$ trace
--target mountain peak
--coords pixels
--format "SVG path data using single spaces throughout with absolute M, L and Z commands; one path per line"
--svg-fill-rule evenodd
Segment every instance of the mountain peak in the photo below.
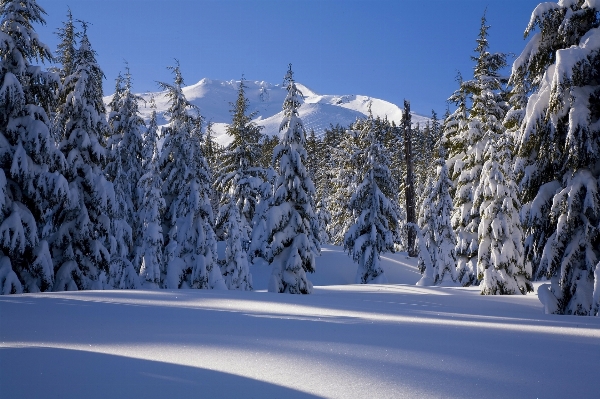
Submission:
M 331 124 L 336 125 L 348 126 L 358 118 L 365 118 L 368 114 L 369 102 L 374 116 L 385 117 L 399 124 L 403 111 L 396 105 L 387 101 L 362 95 L 321 95 L 301 83 L 296 82 L 297 87 L 301 90 L 304 96 L 304 103 L 298 111 L 307 131 L 314 130 L 317 136 L 321 136 Z M 189 101 L 197 106 L 206 120 L 212 122 L 217 141 L 222 144 L 228 144 L 230 139 L 226 132 L 227 125 L 231 120 L 230 104 L 235 102 L 240 80 L 223 81 L 204 78 L 194 84 L 184 87 L 183 91 Z M 286 95 L 286 88 L 281 84 L 273 84 L 263 81 L 254 81 L 246 80 L 246 95 L 250 104 L 250 112 L 257 111 L 256 123 L 263 128 L 263 133 L 270 135 L 277 135 L 282 116 L 282 105 Z M 168 106 L 165 92 L 141 93 L 140 96 L 147 101 L 154 95 L 157 107 L 157 122 L 161 125 L 167 123 L 164 114 Z M 413 114 L 412 123 L 425 123 L 429 118 Z M 152 110 L 148 107 L 140 107 L 142 115 L 148 121 Z M 104 98 L 107 104 L 110 100 L 111 96 Z

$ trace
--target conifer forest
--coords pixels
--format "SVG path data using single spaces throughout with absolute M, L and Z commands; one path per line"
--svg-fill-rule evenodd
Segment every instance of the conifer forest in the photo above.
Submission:
M 63 24 L 56 31 L 61 43 L 52 50 L 36 32 L 46 13 L 37 0 L 0 0 L 0 293 L 7 294 L 116 289 L 185 289 L 253 290 L 251 267 L 259 258 L 271 266 L 268 292 L 310 295 L 314 290 L 311 278 L 324 245 L 339 245 L 356 268 L 355 284 L 386 284 L 388 280 L 381 264 L 382 255 L 401 251 L 415 260 L 421 275 L 417 286 L 476 287 L 480 295 L 523 295 L 534 292 L 534 282 L 545 281 L 536 292 L 547 314 L 600 316 L 600 2 L 593 0 L 563 0 L 538 5 L 524 29 L 524 47 L 510 65 L 508 54 L 497 52 L 488 39 L 489 22 L 482 15 L 479 33 L 473 36 L 472 75 L 456 75 L 456 90 L 448 95 L 448 108 L 431 112 L 426 123 L 411 122 L 410 99 L 404 102 L 401 123 L 371 113 L 349 125 L 332 124 L 321 135 L 305 127 L 299 114 L 304 96 L 297 83 L 303 72 L 282 64 L 286 93 L 278 136 L 264 134 L 247 99 L 245 79 L 239 80 L 237 100 L 230 104 L 229 145 L 219 145 L 203 113 L 184 96 L 184 73 L 176 59 L 169 67 L 173 80 L 158 84 L 169 100 L 165 125 L 158 122 L 155 103 L 136 94 L 131 71 L 125 66 L 107 103 L 103 96 L 104 73 L 87 33 L 95 27 L 66 12 Z M 141 117 L 141 106 L 155 110 L 149 120 Z

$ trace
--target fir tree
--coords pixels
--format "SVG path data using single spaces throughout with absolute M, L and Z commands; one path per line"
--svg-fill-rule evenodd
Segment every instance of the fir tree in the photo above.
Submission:
M 284 116 L 280 126 L 281 139 L 273 154 L 274 164 L 278 173 L 275 183 L 274 194 L 271 205 L 266 213 L 265 224 L 265 234 L 269 247 L 267 251 L 267 259 L 273 268 L 271 279 L 269 283 L 269 292 L 275 292 L 297 294 L 308 294 L 312 292 L 312 286 L 305 273 L 315 271 L 315 257 L 320 251 L 316 228 L 318 224 L 310 200 L 315 191 L 313 184 L 304 165 L 307 157 L 305 148 L 306 134 L 301 120 L 298 115 L 302 94 L 295 85 L 291 63 L 285 79 L 287 86 L 287 96 L 283 105 Z
M 487 144 L 484 156 L 486 160 L 481 173 L 481 179 L 475 191 L 476 202 L 474 206 L 478 208 L 481 216 L 478 232 L 479 248 L 477 265 L 478 277 L 481 293 L 486 295 L 526 293 L 533 290 L 529 280 L 531 276 L 531 270 L 524 264 L 523 257 L 522 230 L 519 214 L 520 204 L 517 197 L 517 188 L 513 178 L 512 165 L 512 148 L 510 136 L 506 134 L 491 138 Z
M 115 201 L 111 221 L 111 231 L 112 235 L 110 245 L 110 252 L 111 256 L 107 284 L 110 287 L 121 289 L 130 289 L 139 288 L 139 281 L 137 273 L 129 259 L 132 246 L 133 246 L 133 234 L 131 225 L 128 221 L 128 216 L 130 212 L 131 201 L 130 190 L 130 180 L 122 165 L 121 155 L 118 151 L 114 162 L 115 176 L 113 182 Z
M 65 80 L 74 72 L 76 54 L 77 50 L 76 46 L 81 34 L 76 30 L 70 7 L 67 13 L 67 20 L 62 23 L 62 27 L 56 30 L 56 34 L 60 42 L 57 47 L 55 60 L 61 65 L 51 69 L 57 73 L 60 79 L 60 83 L 57 89 L 56 102 L 51 114 L 53 126 L 51 130 L 54 139 L 56 143 L 60 143 L 64 137 L 60 137 L 61 131 L 60 127 L 56 118 L 57 107 L 60 107 L 66 100 L 68 94 L 67 89 L 64 85 Z
M 224 214 L 225 224 L 225 231 L 227 232 L 226 243 L 225 263 L 222 268 L 222 273 L 228 289 L 233 290 L 252 290 L 252 279 L 249 268 L 247 254 L 243 248 L 242 231 L 240 227 L 241 219 L 237 205 L 233 199 L 226 203 L 222 209 Z
M 258 191 L 263 181 L 261 177 L 263 170 L 257 164 L 260 154 L 259 140 L 260 136 L 260 128 L 252 120 L 257 112 L 248 113 L 249 103 L 245 93 L 246 86 L 243 77 L 239 85 L 238 98 L 231 111 L 233 115 L 232 123 L 227 127 L 227 132 L 234 140 L 226 147 L 221 155 L 222 161 L 219 166 L 216 184 L 218 190 L 222 193 L 221 206 L 226 206 L 229 200 L 233 199 L 238 207 L 241 218 L 241 225 L 243 240 L 247 242 L 251 234 L 252 228 L 251 224 L 254 217 L 256 205 L 259 196 Z M 217 226 L 227 223 L 221 211 L 217 221 Z
M 478 283 L 476 268 L 478 249 L 478 240 L 477 236 L 480 220 L 479 208 L 473 207 L 473 203 L 481 199 L 474 198 L 475 189 L 480 179 L 481 170 L 484 162 L 483 154 L 489 139 L 505 132 L 502 123 L 506 110 L 506 104 L 500 92 L 504 81 L 498 71 L 506 65 L 506 56 L 502 53 L 491 54 L 488 50 L 489 46 L 487 38 L 489 26 L 486 25 L 485 13 L 481 21 L 481 26 L 475 51 L 477 56 L 471 58 L 476 62 L 473 80 L 462 82 L 461 88 L 470 96 L 472 103 L 467 120 L 467 125 L 458 131 L 459 136 L 452 139 L 462 146 L 464 153 L 460 162 L 456 161 L 454 165 L 454 170 L 458 175 L 454 200 L 454 213 L 452 219 L 454 229 L 457 234 L 457 253 L 459 280 L 465 286 Z
M 359 135 L 360 139 L 367 144 L 365 150 L 354 152 L 355 164 L 360 165 L 355 172 L 358 176 L 359 184 L 350 199 L 349 206 L 354 213 L 354 222 L 345 234 L 344 247 L 352 258 L 358 265 L 356 283 L 387 283 L 386 278 L 380 264 L 380 254 L 389 251 L 394 251 L 394 237 L 397 232 L 397 225 L 398 217 L 390 197 L 392 190 L 391 174 L 388 167 L 389 161 L 385 149 L 376 133 L 372 113 L 369 111 L 369 117 Z
M 343 135 L 337 147 L 332 148 L 333 167 L 330 206 L 331 222 L 329 223 L 328 232 L 331 239 L 334 244 L 339 245 L 343 244 L 345 235 L 348 230 L 354 221 L 353 216 L 353 212 L 349 205 L 351 197 L 360 182 L 357 172 L 362 166 L 355 163 L 360 159 L 355 155 L 363 150 L 361 141 L 358 133 L 359 125 L 355 124 L 353 128 L 343 133 Z
M 141 194 L 141 205 L 138 217 L 141 223 L 141 245 L 140 252 L 141 256 L 140 279 L 141 285 L 145 288 L 159 288 L 163 286 L 166 273 L 163 258 L 163 231 L 161 223 L 165 209 L 165 202 L 162 196 L 162 181 L 157 166 L 159 155 L 157 147 L 158 139 L 156 121 L 156 111 L 154 102 L 152 97 L 151 102 L 153 109 L 145 137 L 143 150 L 145 162 L 144 169 L 145 173 L 137 184 Z
M 458 73 L 456 79 L 459 87 L 450 97 L 447 101 L 457 108 L 451 114 L 447 109 L 447 115 L 445 116 L 442 129 L 444 146 L 448 155 L 447 163 L 449 170 L 451 180 L 455 183 L 457 182 L 464 163 L 463 160 L 466 154 L 467 142 L 464 132 L 467 126 L 468 110 L 467 104 L 468 98 L 468 94 L 461 74 Z
M 57 30 L 56 33 L 60 41 L 57 47 L 56 56 L 56 60 L 60 63 L 61 67 L 59 70 L 59 75 L 62 83 L 73 73 L 75 68 L 76 46 L 77 39 L 80 37 L 80 33 L 76 31 L 71 11 L 69 7 L 67 14 L 67 20 L 62 23 L 62 27 Z M 63 97 L 61 100 L 65 100 Z
M 141 220 L 138 215 L 141 207 L 141 194 L 138 189 L 138 183 L 143 173 L 142 165 L 144 160 L 143 145 L 143 132 L 146 126 L 140 115 L 138 102 L 142 99 L 132 92 L 132 79 L 128 66 L 123 79 L 117 79 L 117 89 L 110 104 L 111 110 L 109 116 L 110 138 L 108 143 L 109 153 L 109 163 L 107 167 L 107 174 L 114 182 L 116 194 L 122 192 L 123 197 L 122 208 L 122 218 L 118 218 L 127 225 L 131 232 L 130 236 L 131 242 L 123 253 L 118 255 L 119 258 L 124 258 L 131 262 L 136 271 L 140 270 L 142 260 L 141 245 Z M 117 161 L 122 173 L 121 179 L 117 179 Z M 120 247 L 125 247 L 125 243 L 119 243 Z
M 166 210 L 163 222 L 166 235 L 165 245 L 166 283 L 166 288 L 226 288 L 220 270 L 216 263 L 216 238 L 213 227 L 213 216 L 210 201 L 211 182 L 208 166 L 201 150 L 199 141 L 193 138 L 197 124 L 196 117 L 188 114 L 188 110 L 196 110 L 185 98 L 182 90 L 183 80 L 179 66 L 170 67 L 175 76 L 174 84 L 160 83 L 161 88 L 165 90 L 169 99 L 167 114 L 169 118 L 169 126 L 163 130 L 164 141 L 159 165 L 163 184 L 163 194 L 166 204 Z
M 455 248 L 456 244 L 456 237 L 451 225 L 452 201 L 450 194 L 451 182 L 447 165 L 445 159 L 445 151 L 440 140 L 439 158 L 435 177 L 428 191 L 428 196 L 421 206 L 419 222 L 421 233 L 419 237 L 420 243 L 419 259 L 418 266 L 423 275 L 417 285 L 455 285 L 457 281 Z
M 73 202 L 70 208 L 60 214 L 61 225 L 53 245 L 57 268 L 55 290 L 92 289 L 100 289 L 104 287 L 109 271 L 112 235 L 110 215 L 115 212 L 115 201 L 113 185 L 104 177 L 104 169 L 106 162 L 106 150 L 103 144 L 107 129 L 101 82 L 103 74 L 95 59 L 95 53 L 91 47 L 87 34 L 87 24 L 84 23 L 81 42 L 76 54 L 73 73 L 65 79 L 64 85 L 67 95 L 65 103 L 59 107 L 57 117 L 61 131 L 59 137 L 63 137 L 60 147 L 67 161 L 65 176 L 69 182 Z
M 537 6 L 525 31 L 526 36 L 533 35 L 521 55 L 514 62 L 512 79 L 534 90 L 528 100 L 524 118 L 517 135 L 518 156 L 516 168 L 524 206 L 523 215 L 526 236 L 525 245 L 527 258 L 537 276 L 553 279 L 552 286 L 541 286 L 538 293 L 548 313 L 588 315 L 598 315 L 600 295 L 598 276 L 600 197 L 598 189 L 598 173 L 600 130 L 600 88 L 599 81 L 600 49 L 598 38 L 600 22 L 598 6 L 590 1 L 561 0 L 557 4 L 545 3 Z M 537 27 L 539 32 L 532 34 Z
M 62 173 L 65 165 L 65 159 L 55 146 L 50 130 L 51 123 L 47 115 L 48 105 L 47 99 L 52 97 L 51 91 L 56 83 L 52 75 L 31 64 L 34 58 L 43 62 L 53 60 L 50 50 L 39 39 L 32 23 L 45 23 L 43 16 L 45 12 L 34 0 L 10 1 L 2 0 L 0 4 L 0 110 L 0 294 L 47 291 L 54 287 L 55 275 L 48 242 L 56 232 L 56 215 L 61 211 L 68 200 L 69 187 Z

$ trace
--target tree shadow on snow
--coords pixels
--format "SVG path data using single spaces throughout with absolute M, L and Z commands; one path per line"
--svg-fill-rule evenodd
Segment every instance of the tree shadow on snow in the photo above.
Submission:
M 28 348 L 0 348 L 0 399 L 17 398 L 88 398 L 233 398 L 237 397 L 252 398 L 316 398 L 316 396 L 289 388 L 232 374 L 200 368 L 98 353 L 67 349 L 32 347 Z

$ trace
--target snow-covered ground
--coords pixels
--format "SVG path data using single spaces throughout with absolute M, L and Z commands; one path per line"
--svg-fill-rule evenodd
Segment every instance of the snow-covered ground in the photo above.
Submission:
M 358 118 L 365 118 L 368 114 L 368 108 L 370 103 L 374 115 L 400 123 L 403 111 L 395 104 L 379 99 L 361 95 L 322 95 L 301 84 L 296 84 L 304 96 L 304 103 L 298 111 L 307 131 L 314 130 L 317 136 L 321 136 L 330 124 L 348 126 Z M 188 101 L 197 106 L 201 114 L 208 121 L 213 121 L 217 141 L 221 144 L 227 144 L 232 140 L 226 133 L 227 124 L 231 122 L 230 104 L 237 100 L 239 81 L 227 81 L 213 80 L 205 78 L 195 84 L 185 87 L 183 91 Z M 282 105 L 286 95 L 286 88 L 281 84 L 273 84 L 262 81 L 246 81 L 246 96 L 250 103 L 249 111 L 257 113 L 255 121 L 259 126 L 263 126 L 263 133 L 270 135 L 278 134 L 280 124 L 283 118 Z M 168 99 L 165 92 L 139 94 L 149 104 L 151 96 L 155 97 L 157 108 L 157 121 L 160 126 L 166 124 L 165 112 L 168 107 Z M 141 101 L 140 106 L 141 114 L 147 121 L 150 117 L 151 109 Z M 425 124 L 428 118 L 412 113 L 412 123 Z M 110 102 L 112 95 L 104 98 L 105 103 Z
M 328 397 L 351 398 L 424 398 L 431 397 L 484 398 L 596 398 L 600 390 L 600 318 L 545 315 L 535 293 L 525 296 L 481 296 L 476 289 L 414 286 L 419 277 L 414 260 L 407 260 L 405 254 L 385 255 L 382 262 L 391 285 L 351 285 L 357 267 L 339 247 L 325 246 L 315 274 L 309 276 L 317 288 L 310 296 L 265 293 L 269 269 L 266 265 L 252 267 L 256 292 L 191 290 L 131 291 L 94 291 L 0 296 L 0 398 L 293 398 Z

